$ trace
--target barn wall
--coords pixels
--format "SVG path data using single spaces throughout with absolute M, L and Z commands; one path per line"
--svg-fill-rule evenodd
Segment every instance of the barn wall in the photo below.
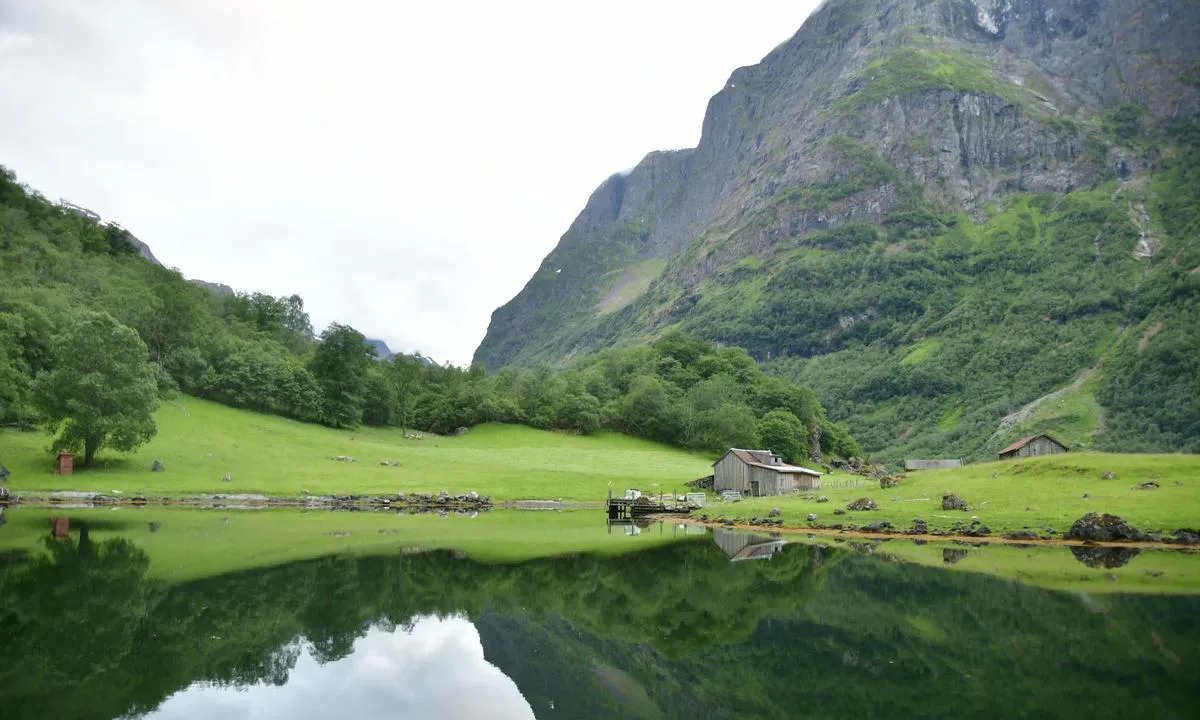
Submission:
M 718 491 L 725 490 L 735 490 L 745 493 L 749 492 L 749 472 L 751 468 L 730 452 L 714 466 L 714 490 Z
M 1063 447 L 1052 441 L 1046 438 L 1038 438 L 1022 449 L 1028 451 L 1027 457 L 1033 457 L 1060 453 L 1065 451 Z

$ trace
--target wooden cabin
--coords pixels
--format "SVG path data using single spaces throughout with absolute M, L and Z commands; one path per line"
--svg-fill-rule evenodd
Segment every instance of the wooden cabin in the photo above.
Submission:
M 779 495 L 798 491 L 819 489 L 821 473 L 807 468 L 786 464 L 770 450 L 750 450 L 733 448 L 714 464 L 714 490 L 719 493 L 724 490 L 733 490 L 752 497 Z
M 1068 452 L 1069 448 L 1049 435 L 1043 433 L 1023 438 L 1004 449 L 1000 451 L 999 456 L 1000 460 L 1034 457 Z

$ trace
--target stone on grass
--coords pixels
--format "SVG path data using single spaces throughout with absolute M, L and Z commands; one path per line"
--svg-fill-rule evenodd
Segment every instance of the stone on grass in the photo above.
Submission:
M 954 493 L 945 493 L 942 497 L 942 510 L 955 510 L 966 511 L 968 508 L 966 501 Z
M 1118 516 L 1108 514 L 1088 513 L 1073 524 L 1070 530 L 1064 536 L 1069 539 L 1100 541 L 1143 541 L 1148 538 L 1145 534 Z
M 826 503 L 830 501 L 828 497 L 826 496 L 821 496 L 817 498 L 816 502 L 819 503 Z
M 779 517 L 782 513 L 781 509 L 777 508 L 772 508 L 769 512 L 768 516 L 772 518 Z
M 876 510 L 878 505 L 870 498 L 863 497 L 848 504 L 847 509 L 853 511 L 863 511 Z
M 153 472 L 163 472 L 165 469 L 165 467 L 161 460 L 155 459 L 152 464 L 152 468 L 151 468 Z
M 1200 545 L 1200 531 L 1184 529 L 1178 529 L 1175 533 L 1171 542 L 1175 544 L 1190 545 Z
M 815 522 L 818 518 L 817 514 L 813 513 L 809 513 L 807 516 L 807 521 L 810 522 Z
M 1009 539 L 1040 539 L 1040 537 L 1036 531 L 1025 529 L 1011 531 L 1004 536 Z

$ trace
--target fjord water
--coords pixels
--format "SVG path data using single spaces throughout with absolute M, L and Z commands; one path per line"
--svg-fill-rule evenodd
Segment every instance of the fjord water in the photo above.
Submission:
M 0 715 L 6 718 L 292 718 L 347 717 L 495 718 L 1196 717 L 1200 712 L 1200 598 L 1188 584 L 1200 556 L 1184 553 L 1120 552 L 845 542 L 708 533 L 673 525 L 607 527 L 599 513 L 488 513 L 478 518 L 370 514 L 147 510 L 51 510 L 7 509 L 0 532 Z M 51 515 L 71 517 L 68 538 L 51 538 Z

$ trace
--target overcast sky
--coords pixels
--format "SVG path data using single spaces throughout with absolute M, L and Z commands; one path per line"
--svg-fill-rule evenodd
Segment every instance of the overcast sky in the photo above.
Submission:
M 277 295 L 300 293 L 318 330 L 337 319 L 393 347 L 465 365 L 485 331 L 491 312 L 517 293 L 596 188 L 610 174 L 633 167 L 648 151 L 692 146 L 698 141 L 705 104 L 736 67 L 754 63 L 797 30 L 817 0 L 534 2 L 393 2 L 354 0 L 0 0 L 0 162 L 52 200 L 67 199 L 121 224 L 150 245 L 158 259 L 188 276 Z

